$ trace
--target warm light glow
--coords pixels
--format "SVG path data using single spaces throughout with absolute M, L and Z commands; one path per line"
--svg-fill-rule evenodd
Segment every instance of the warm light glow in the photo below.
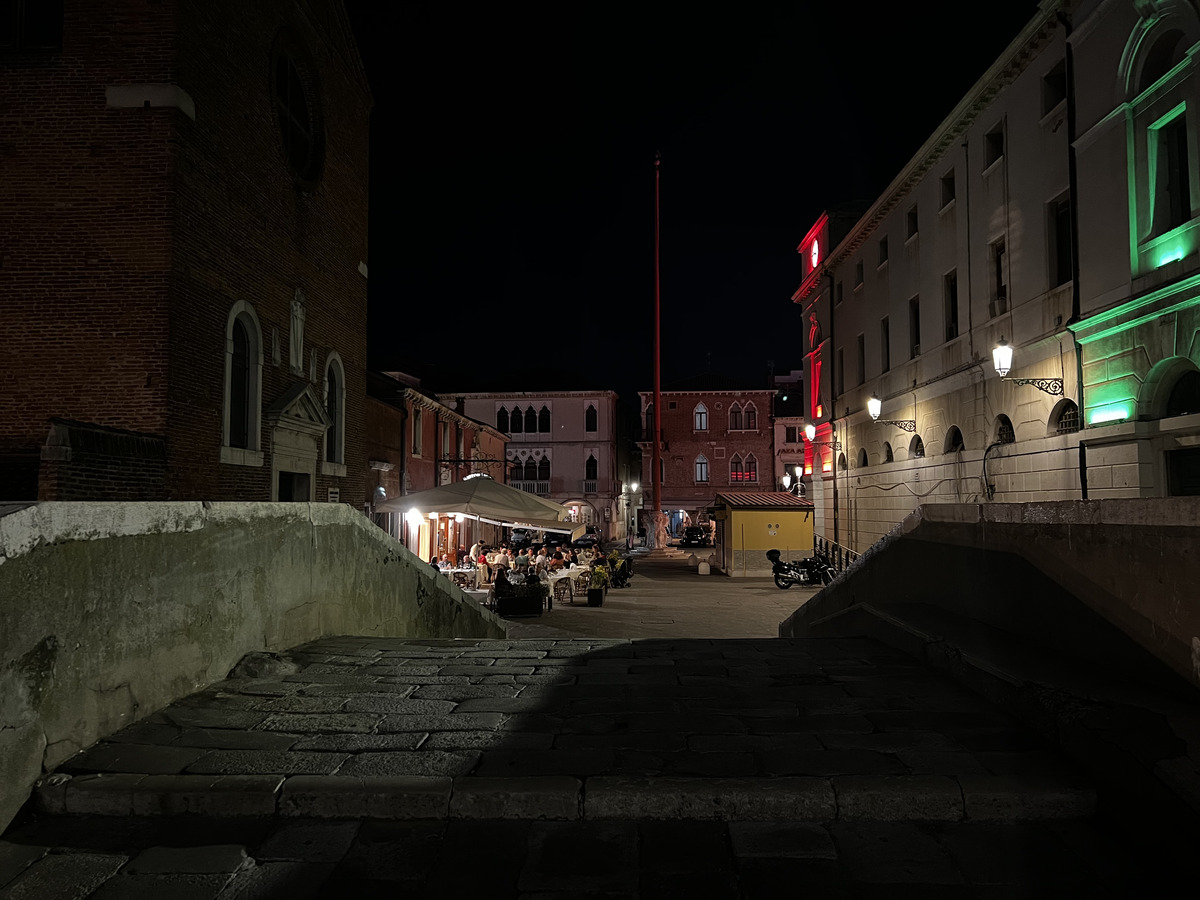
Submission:
M 794 468 L 796 480 L 799 480 L 803 473 L 803 469 L 802 465 L 798 464 Z
M 633 492 L 637 492 L 639 485 L 635 482 L 631 484 L 631 491 Z
M 460 513 L 461 514 L 455 514 L 454 519 L 455 523 L 460 524 L 464 521 L 464 516 Z
M 811 265 L 814 270 L 817 266 L 820 258 L 820 248 L 818 240 L 814 240 L 810 246 L 810 253 Z
M 881 400 L 877 397 L 873 395 L 869 398 L 867 405 L 869 414 L 873 420 L 877 420 L 881 412 Z
M 823 405 L 818 404 L 815 410 L 815 414 L 817 418 L 821 418 L 823 415 Z
M 813 470 L 811 465 L 807 465 L 804 470 L 805 475 L 811 475 Z
M 431 512 L 430 514 L 429 512 L 429 517 L 432 521 L 433 520 L 437 519 L 439 515 L 437 512 Z
M 804 430 L 805 435 L 808 441 L 812 442 L 815 438 L 816 432 L 815 426 L 811 424 L 807 424 Z
M 405 513 L 405 517 L 411 525 L 418 526 L 420 525 L 423 519 L 423 515 L 416 508 L 412 508 Z
M 791 489 L 790 488 L 792 480 L 791 476 L 785 471 L 781 478 L 782 484 L 785 490 Z
M 1013 349 L 1002 335 L 999 342 L 993 351 L 994 366 L 997 372 L 1002 378 L 1006 376 L 1011 369 L 1011 365 Z
M 827 462 L 822 464 L 822 472 L 830 472 L 832 469 L 832 464 Z

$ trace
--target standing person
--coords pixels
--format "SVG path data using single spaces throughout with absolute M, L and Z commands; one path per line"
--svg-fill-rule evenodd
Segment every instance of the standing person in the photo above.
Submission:
M 475 541 L 470 548 L 468 552 L 468 557 L 473 561 L 477 561 L 480 555 L 481 549 L 480 541 Z

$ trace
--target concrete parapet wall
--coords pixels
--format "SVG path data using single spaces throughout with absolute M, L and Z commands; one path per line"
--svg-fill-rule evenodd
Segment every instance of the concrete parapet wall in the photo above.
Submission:
M 504 636 L 504 624 L 355 511 L 343 504 L 182 503 L 41 503 L 0 517 L 0 830 L 13 818 L 39 775 L 100 738 L 211 682 L 222 679 L 246 652 L 283 649 L 326 635 L 341 634 L 439 638 Z
M 1195 687 L 1200 685 L 1200 497 L 1009 504 L 953 504 L 921 506 L 868 551 L 845 574 L 780 625 L 781 636 L 802 636 L 812 624 L 859 603 L 931 603 L 1058 648 L 1065 655 L 1137 668 L 1144 672 L 1143 650 Z

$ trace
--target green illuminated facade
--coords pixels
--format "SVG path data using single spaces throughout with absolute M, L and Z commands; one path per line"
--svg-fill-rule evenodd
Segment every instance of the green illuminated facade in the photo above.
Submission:
M 1200 4 L 1186 0 L 1063 0 L 1044 4 L 879 198 L 847 229 L 838 230 L 823 216 L 800 245 L 804 279 L 793 297 L 810 323 L 805 376 L 817 440 L 843 445 L 828 473 L 815 472 L 809 494 L 818 506 L 818 533 L 859 551 L 866 548 L 923 502 L 1017 502 L 1200 494 L 1200 71 Z M 992 349 L 1002 338 L 1014 347 L 1011 370 L 1002 378 L 993 365 Z M 872 395 L 881 401 L 877 422 L 867 411 Z

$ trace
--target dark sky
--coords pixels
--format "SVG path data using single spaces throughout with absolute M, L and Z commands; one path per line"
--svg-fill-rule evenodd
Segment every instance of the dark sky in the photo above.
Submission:
M 663 383 L 707 371 L 738 376 L 750 387 L 764 386 L 769 359 L 779 372 L 801 367 L 800 315 L 789 299 L 801 280 L 796 246 L 823 210 L 852 201 L 874 199 L 1037 9 L 1034 0 L 873 5 L 869 22 L 859 4 L 793 2 L 689 9 L 678 5 L 559 4 L 555 8 L 346 0 L 373 91 L 370 239 L 371 366 L 420 374 L 432 389 L 614 388 L 624 397 L 653 385 L 654 155 L 661 150 L 661 283 Z M 990 26 L 982 31 L 974 18 L 986 4 Z

